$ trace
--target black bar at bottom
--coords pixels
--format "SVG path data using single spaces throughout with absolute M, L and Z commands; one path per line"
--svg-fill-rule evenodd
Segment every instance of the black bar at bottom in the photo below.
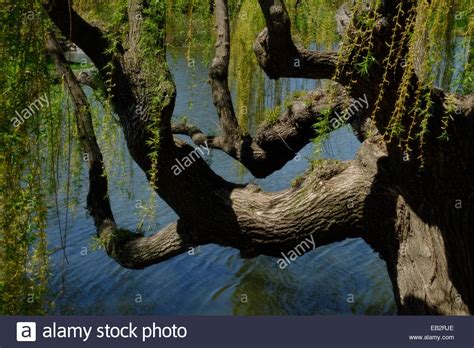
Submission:
M 434 347 L 459 348 L 474 347 L 474 317 L 396 316 L 379 317 L 371 316 L 257 317 L 222 317 L 214 316 L 204 317 L 98 316 L 76 316 L 50 317 L 0 317 L 0 348 L 29 347 L 47 348 L 56 347 L 112 347 L 116 348 L 127 347 L 224 347 L 235 348 L 270 347 L 274 348 L 317 347 L 327 348 L 382 347 L 392 348 L 417 347 Z

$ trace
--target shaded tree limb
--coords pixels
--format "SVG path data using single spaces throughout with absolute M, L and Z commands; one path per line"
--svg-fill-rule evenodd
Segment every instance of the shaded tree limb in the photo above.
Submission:
M 47 52 L 54 62 L 59 75 L 64 79 L 66 86 L 75 108 L 75 115 L 76 123 L 80 144 L 82 149 L 87 156 L 89 171 L 90 188 L 87 199 L 87 207 L 89 212 L 94 219 L 96 227 L 100 229 L 102 224 L 107 220 L 114 225 L 114 220 L 108 196 L 108 185 L 106 176 L 104 174 L 104 166 L 103 157 L 96 139 L 91 116 L 89 103 L 85 94 L 71 69 L 68 65 L 60 46 L 53 33 L 50 32 L 47 44 Z
M 50 34 L 47 44 L 47 52 L 53 60 L 59 75 L 64 79 L 67 89 L 75 107 L 75 116 L 78 135 L 82 151 L 87 155 L 89 171 L 89 189 L 87 197 L 87 210 L 93 218 L 99 236 L 105 247 L 107 254 L 113 258 L 124 267 L 137 268 L 142 268 L 152 264 L 166 260 L 186 250 L 186 244 L 180 234 L 180 222 L 170 224 L 159 233 L 149 237 L 144 237 L 126 230 L 118 229 L 111 209 L 108 191 L 108 182 L 104 168 L 103 156 L 98 145 L 93 126 L 89 103 L 76 77 L 69 66 L 53 33 Z
M 228 75 L 230 56 L 230 30 L 228 9 L 227 4 L 227 0 L 216 0 L 215 6 L 216 32 L 215 56 L 212 63 L 209 73 L 213 99 L 219 118 L 225 141 L 232 143 L 242 140 L 243 134 L 236 117 L 228 84 Z
M 105 53 L 109 47 L 109 43 L 104 32 L 99 28 L 87 22 L 71 7 L 69 7 L 70 2 L 59 0 L 43 0 L 43 5 L 49 16 L 62 33 L 83 50 L 91 59 L 99 70 L 103 70 L 112 58 Z

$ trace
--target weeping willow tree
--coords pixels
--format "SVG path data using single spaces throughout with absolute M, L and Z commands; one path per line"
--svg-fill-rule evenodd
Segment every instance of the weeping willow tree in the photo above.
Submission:
M 425 1 L 350 1 L 346 3 L 320 0 L 200 1 L 186 0 L 174 1 L 116 0 L 98 4 L 92 1 L 30 0 L 8 5 L 2 13 L 2 79 L 4 114 L 2 122 L 2 230 L 0 288 L 3 311 L 11 313 L 44 310 L 44 306 L 17 305 L 30 291 L 40 297 L 46 292 L 48 256 L 44 234 L 47 197 L 74 185 L 74 153 L 81 154 L 88 171 L 89 191 L 86 204 L 106 253 L 124 267 L 140 269 L 165 261 L 196 246 L 210 243 L 237 248 L 245 258 L 267 255 L 280 257 L 310 238 L 319 246 L 354 237 L 363 238 L 386 262 L 400 314 L 472 314 L 474 310 L 474 255 L 473 251 L 474 199 L 474 110 L 472 51 L 473 12 L 468 1 L 441 0 Z M 204 146 L 223 152 L 243 164 L 256 178 L 263 178 L 281 169 L 306 145 L 349 123 L 362 144 L 355 161 L 318 160 L 292 188 L 268 194 L 253 184 L 239 186 L 219 176 L 197 155 L 178 171 L 175 163 L 196 154 L 193 146 Z M 145 174 L 153 190 L 178 214 L 178 220 L 150 236 L 117 227 L 108 195 L 110 160 L 116 132 L 112 124 L 119 125 L 131 156 Z M 185 46 L 188 59 L 197 54 L 209 55 L 209 85 L 220 126 L 218 134 L 207 134 L 188 122 L 177 122 L 173 116 L 177 91 L 167 63 L 169 46 Z M 258 91 L 268 90 L 265 74 L 278 94 L 283 78 L 326 80 L 325 87 L 306 93 L 296 93 L 287 102 L 276 101 L 270 111 Z M 67 62 L 59 39 L 72 41 L 86 53 L 96 69 L 92 96 Z M 17 126 L 12 121 L 15 115 L 46 92 L 51 104 Z M 64 178 L 57 173 L 59 161 L 66 161 L 71 169 Z M 38 20 L 31 23 L 23 15 L 32 8 Z M 107 117 L 97 112 L 96 100 L 105 106 Z M 259 120 L 258 128 L 251 130 L 250 118 Z M 234 102 L 229 85 L 235 86 L 238 100 Z M 189 136 L 187 143 L 176 134 Z
M 52 127 L 55 121 L 50 109 L 33 110 L 27 107 L 42 95 L 46 99 L 50 97 L 48 92 L 49 76 L 45 62 L 44 47 L 44 25 L 35 18 L 40 6 L 32 1 L 26 1 L 15 5 L 3 4 L 0 14 L 1 20 L 0 58 L 1 64 L 0 84 L 2 89 L 1 102 L 1 148 L 0 163 L 1 169 L 0 190 L 1 194 L 0 275 L 0 312 L 12 314 L 19 313 L 31 314 L 44 312 L 44 297 L 46 293 L 48 274 L 48 255 L 45 228 L 47 211 L 45 197 L 48 188 L 44 179 L 48 176 L 47 169 L 43 165 L 46 155 L 45 147 L 49 146 L 44 139 L 46 132 L 54 131 Z M 30 117 L 27 122 L 20 116 L 20 121 L 14 126 L 10 119 L 19 115 Z M 36 112 L 32 117 L 30 112 Z

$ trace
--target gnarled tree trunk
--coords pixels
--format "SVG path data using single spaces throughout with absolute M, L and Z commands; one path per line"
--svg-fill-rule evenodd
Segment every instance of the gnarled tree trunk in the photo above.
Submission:
M 230 32 L 226 0 L 217 0 L 213 8 L 217 21 L 216 55 L 210 71 L 211 88 L 222 131 L 217 137 L 208 135 L 191 124 L 171 124 L 176 91 L 166 66 L 163 42 L 155 42 L 163 48 L 154 58 L 156 65 L 146 64 L 139 46 L 140 38 L 144 31 L 142 19 L 154 12 L 145 10 L 154 5 L 145 0 L 128 0 L 129 34 L 115 54 L 107 53 L 108 39 L 102 30 L 86 22 L 62 0 L 45 1 L 45 9 L 59 29 L 87 53 L 105 80 L 109 78 L 106 66 L 113 64 L 111 95 L 132 157 L 145 172 L 159 194 L 179 216 L 179 220 L 149 238 L 121 230 L 116 226 L 107 196 L 107 182 L 102 174 L 102 158 L 93 133 L 85 95 L 81 94 L 79 83 L 69 71 L 53 39 L 48 47 L 76 102 L 79 134 L 83 135 L 83 147 L 92 154 L 88 208 L 95 221 L 98 232 L 106 244 L 107 253 L 125 267 L 139 269 L 161 262 L 200 244 L 214 243 L 239 249 L 243 257 L 262 255 L 276 256 L 293 248 L 308 237 L 312 237 L 318 246 L 353 237 L 361 237 L 386 260 L 399 312 L 403 314 L 474 314 L 474 257 L 473 252 L 474 210 L 474 131 L 474 96 L 456 98 L 458 110 L 450 127 L 455 139 L 447 143 L 436 142 L 436 126 L 446 112 L 444 92 L 432 91 L 433 119 L 431 140 L 426 148 L 424 169 L 414 160 L 410 160 L 394 143 L 385 143 L 380 135 L 368 137 L 369 132 L 382 134 L 395 103 L 393 93 L 387 93 L 375 118 L 375 125 L 370 122 L 371 107 L 348 120 L 363 144 L 355 160 L 344 163 L 329 161 L 310 169 L 297 187 L 274 193 L 263 192 L 256 186 L 231 183 L 216 175 L 201 158 L 178 176 L 171 170 L 176 160 L 189 155 L 194 148 L 172 135 L 185 133 L 197 144 L 220 150 L 244 164 L 257 177 L 264 177 L 281 168 L 316 135 L 312 125 L 330 108 L 332 117 L 363 95 L 374 106 L 383 72 L 380 66 L 373 66 L 369 77 L 360 75 L 347 79 L 343 75 L 337 80 L 338 98 L 322 90 L 297 99 L 274 125 L 262 125 L 255 138 L 243 133 L 236 118 L 227 82 L 230 47 Z M 299 48 L 293 43 L 289 18 L 282 0 L 259 0 L 267 26 L 255 41 L 254 48 L 260 65 L 270 78 L 291 77 L 331 79 L 337 66 L 337 53 L 319 53 Z M 381 12 L 386 16 L 376 27 L 375 37 L 382 43 L 392 37 L 391 17 L 399 1 L 385 1 Z M 156 130 L 160 135 L 157 163 L 158 177 L 149 174 L 152 164 L 149 155 L 152 150 L 148 142 Z M 147 108 L 156 93 L 161 93 L 166 101 L 161 108 Z M 392 86 L 395 90 L 402 71 L 394 66 Z M 289 62 L 296 57 L 300 57 L 303 68 L 292 70 Z M 145 117 L 135 112 L 137 105 L 150 114 Z M 160 117 L 153 130 L 148 121 L 154 117 Z M 382 57 L 388 53 L 381 43 L 378 55 Z M 164 29 L 164 23 L 157 23 L 156 31 Z M 406 1 L 407 13 L 414 5 Z

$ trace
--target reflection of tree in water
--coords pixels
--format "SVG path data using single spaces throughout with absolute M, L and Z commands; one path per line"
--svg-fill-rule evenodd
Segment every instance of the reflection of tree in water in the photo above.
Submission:
M 245 260 L 238 273 L 239 282 L 232 291 L 233 313 L 237 315 L 304 315 L 329 314 L 395 314 L 395 306 L 392 290 L 387 276 L 384 262 L 379 259 L 362 240 L 350 240 L 325 247 L 319 248 L 302 256 L 284 270 L 279 269 L 275 259 L 266 257 L 260 257 L 254 260 Z

